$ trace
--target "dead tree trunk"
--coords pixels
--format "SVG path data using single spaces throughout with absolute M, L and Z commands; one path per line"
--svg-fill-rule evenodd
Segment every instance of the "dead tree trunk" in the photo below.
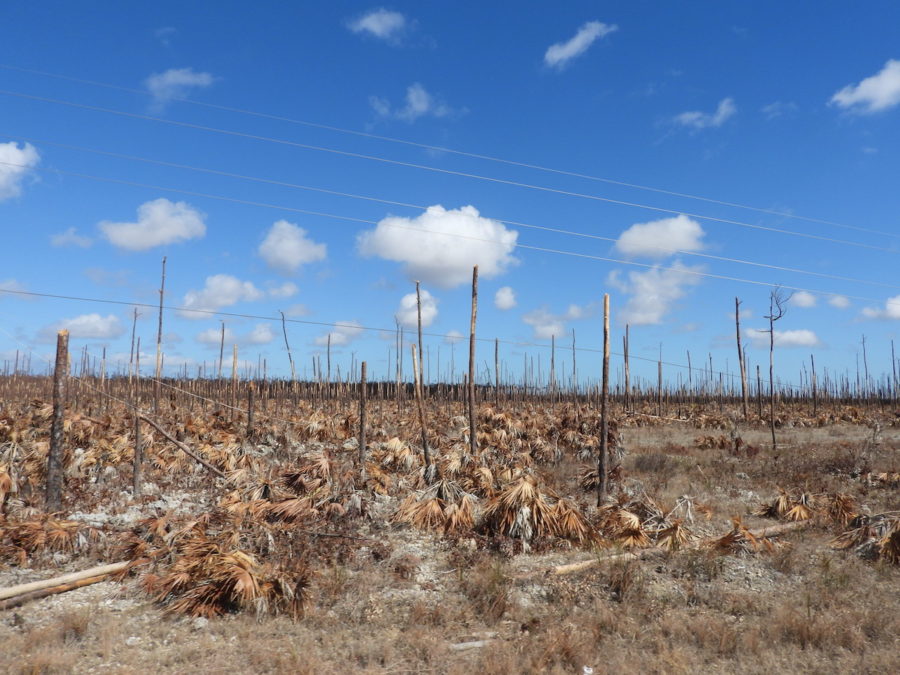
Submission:
M 470 456 L 475 457 L 477 450 L 476 411 L 475 402 L 475 370 L 477 301 L 478 267 L 476 264 L 473 269 L 471 314 L 470 331 L 468 385 L 469 417 L 470 445 Z
M 66 386 L 68 366 L 68 346 L 69 334 L 67 330 L 62 330 L 58 333 L 56 357 L 53 380 L 53 387 L 52 400 L 53 408 L 47 469 L 47 478 L 45 504 L 48 512 L 60 511 L 62 499 L 64 441 L 64 421 Z
M 745 422 L 748 418 L 748 401 L 747 378 L 746 367 L 741 342 L 739 299 L 736 296 L 735 301 L 736 340 L 738 355 L 741 380 L 742 404 L 743 415 Z
M 600 450 L 598 462 L 598 480 L 597 505 L 601 506 L 608 496 L 608 400 L 609 378 L 609 357 L 610 353 L 609 336 L 609 295 L 604 293 L 603 356 L 601 406 L 601 427 Z
M 358 462 L 359 466 L 361 483 L 364 487 L 366 480 L 366 470 L 365 466 L 366 458 L 366 414 L 367 392 L 367 364 L 364 360 L 361 364 L 360 390 L 359 399 L 359 424 L 358 447 Z
M 413 360 L 415 380 L 415 391 L 418 415 L 420 426 L 423 457 L 425 468 L 425 478 L 427 484 L 431 482 L 433 470 L 427 438 L 427 431 L 422 386 L 422 382 L 420 378 L 421 353 L 416 344 L 411 346 Z

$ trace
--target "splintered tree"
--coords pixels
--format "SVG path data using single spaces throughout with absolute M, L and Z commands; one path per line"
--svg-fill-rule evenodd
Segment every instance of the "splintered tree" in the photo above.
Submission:
M 786 305 L 791 296 L 785 294 L 781 288 L 775 288 L 770 293 L 770 313 L 764 317 L 769 320 L 769 326 L 770 344 L 769 390 L 770 406 L 770 425 L 773 453 L 777 451 L 777 444 L 775 428 L 775 399 L 774 376 L 774 324 L 783 317 L 786 312 Z

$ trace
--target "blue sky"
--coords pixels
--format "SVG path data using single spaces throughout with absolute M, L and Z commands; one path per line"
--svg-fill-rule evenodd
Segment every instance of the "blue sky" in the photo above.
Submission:
M 601 347 L 603 292 L 611 295 L 614 352 L 629 322 L 633 356 L 684 364 L 689 349 L 696 364 L 712 356 L 715 368 L 734 370 L 733 298 L 741 297 L 751 367 L 767 358 L 762 334 L 770 289 L 777 284 L 798 289 L 779 324 L 778 376 L 795 383 L 812 353 L 819 367 L 854 373 L 863 334 L 873 374 L 890 370 L 890 345 L 900 321 L 898 142 L 900 135 L 900 6 L 885 1 L 865 4 L 697 3 L 418 3 L 217 3 L 215 13 L 198 3 L 121 3 L 7 2 L 0 11 L 0 222 L 5 250 L 0 289 L 122 301 L 117 305 L 0 293 L 0 360 L 14 358 L 16 348 L 47 356 L 55 329 L 69 327 L 75 348 L 121 361 L 129 353 L 132 303 L 156 303 L 161 257 L 167 256 L 167 305 L 207 312 L 166 311 L 164 353 L 171 369 L 216 361 L 221 320 L 247 364 L 265 357 L 270 374 L 288 373 L 280 322 L 208 313 L 212 311 L 294 319 L 287 327 L 302 375 L 331 330 L 334 360 L 346 372 L 352 358 L 368 360 L 376 377 L 386 373 L 395 322 L 415 323 L 408 293 L 422 280 L 432 380 L 454 360 L 459 374 L 466 347 L 445 336 L 467 335 L 472 263 L 481 266 L 479 336 L 499 340 L 509 376 L 519 376 L 525 354 L 547 370 L 550 335 L 557 335 L 561 373 L 571 370 L 571 330 L 586 350 Z M 143 348 L 155 342 L 156 313 L 143 306 L 137 325 Z M 584 379 L 599 374 L 597 353 L 585 350 L 577 359 Z M 639 375 L 655 376 L 655 362 L 633 367 Z M 481 344 L 479 362 L 493 359 L 492 345 Z

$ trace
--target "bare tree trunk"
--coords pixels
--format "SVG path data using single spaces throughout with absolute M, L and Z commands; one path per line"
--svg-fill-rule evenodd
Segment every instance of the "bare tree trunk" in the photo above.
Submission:
M 495 337 L 494 365 L 495 377 L 495 407 L 499 407 L 500 374 L 499 361 L 499 340 Z
M 223 372 L 224 347 L 225 331 L 224 320 L 221 324 L 220 350 L 217 379 L 221 380 Z
M 418 344 L 418 355 L 419 355 L 417 372 L 418 376 L 418 380 L 423 387 L 424 385 L 424 375 L 423 371 L 424 365 L 422 330 L 421 298 L 420 291 L 420 283 L 417 279 L 416 284 L 417 314 Z
M 626 411 L 630 410 L 631 400 L 630 368 L 629 355 L 629 326 L 627 323 L 625 329 L 625 334 L 623 338 L 624 375 L 625 399 L 625 409 Z
M 364 487 L 366 480 L 366 470 L 365 466 L 366 458 L 366 412 L 367 390 L 367 364 L 364 360 L 361 364 L 359 407 L 359 426 L 358 449 L 358 460 L 361 482 Z
M 160 298 L 159 306 L 158 327 L 156 350 L 155 381 L 154 410 L 158 413 L 160 393 L 160 380 L 162 372 L 162 345 L 163 311 L 166 268 L 166 257 L 164 256 L 162 260 L 162 267 L 161 284 L 159 292 Z
M 810 355 L 811 363 L 811 391 L 813 402 L 813 416 L 816 417 L 817 415 L 818 402 L 817 379 L 813 354 Z
M 608 401 L 609 375 L 609 357 L 610 353 L 609 336 L 609 295 L 604 293 L 603 358 L 601 404 L 601 425 L 600 454 L 598 462 L 598 484 L 597 503 L 600 507 L 606 499 L 609 491 L 608 484 Z
M 468 384 L 469 418 L 470 442 L 470 456 L 475 457 L 477 450 L 477 434 L 475 400 L 475 366 L 476 338 L 477 299 L 478 267 L 476 264 L 473 269 L 471 318 L 470 327 L 469 360 Z
M 280 312 L 282 320 L 283 335 L 284 337 L 285 345 L 288 356 L 291 374 L 291 380 L 292 386 L 296 379 L 296 375 L 295 368 L 286 330 L 286 324 L 284 312 Z
M 741 380 L 742 404 L 743 415 L 745 422 L 748 418 L 748 401 L 747 378 L 746 367 L 741 342 L 739 299 L 736 296 L 735 303 L 736 339 Z
M 427 431 L 422 386 L 419 367 L 420 363 L 420 352 L 414 343 L 411 347 L 413 360 L 415 381 L 415 391 L 420 428 L 423 456 L 425 467 L 425 479 L 427 483 L 431 483 L 432 473 L 432 463 L 427 438 Z
M 133 472 L 133 490 L 132 494 L 135 499 L 141 496 L 142 488 L 142 473 L 143 455 L 140 424 L 140 419 L 137 413 L 134 414 L 134 434 L 135 438 L 134 443 Z
M 64 435 L 64 422 L 66 387 L 68 367 L 68 346 L 69 334 L 67 330 L 62 330 L 58 332 L 56 357 L 53 380 L 53 394 L 52 398 L 53 408 L 50 437 L 50 446 L 48 456 L 46 493 L 45 502 L 47 511 L 52 512 L 61 510 L 63 477 Z

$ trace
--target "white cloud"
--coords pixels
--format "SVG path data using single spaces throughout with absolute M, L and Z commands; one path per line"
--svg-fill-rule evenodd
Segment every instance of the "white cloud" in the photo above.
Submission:
M 159 28 L 154 31 L 154 35 L 161 43 L 164 47 L 169 47 L 171 43 L 171 38 L 177 33 L 177 29 L 175 27 L 167 26 Z
M 665 258 L 679 251 L 701 251 L 704 247 L 702 239 L 705 233 L 699 223 L 683 214 L 676 217 L 666 218 L 650 222 L 634 224 L 622 233 L 617 240 L 615 246 L 622 253 L 631 257 Z
M 618 315 L 622 323 L 637 325 L 650 325 L 662 323 L 666 315 L 674 309 L 674 302 L 687 295 L 687 287 L 700 283 L 700 277 L 692 273 L 702 271 L 702 266 L 687 266 L 677 260 L 668 268 L 653 267 L 643 272 L 633 271 L 629 272 L 627 281 L 620 280 L 618 269 L 609 274 L 608 283 L 630 296 L 625 306 Z
M 698 130 L 708 128 L 716 128 L 721 126 L 729 119 L 736 114 L 737 108 L 733 99 L 729 97 L 721 100 L 714 114 L 700 111 L 690 111 L 681 113 L 674 118 L 674 122 L 679 125 L 692 128 Z
M 517 302 L 514 290 L 508 286 L 503 286 L 495 292 L 494 303 L 497 308 L 504 311 L 514 308 L 517 304 Z
M 284 274 L 293 274 L 301 265 L 325 259 L 327 251 L 325 244 L 319 244 L 307 237 L 307 232 L 302 228 L 285 220 L 279 220 L 273 224 L 265 238 L 258 248 L 258 253 L 270 268 L 274 269 Z
M 194 338 L 200 343 L 212 347 L 219 347 L 222 339 L 222 330 L 220 326 L 219 328 L 210 328 L 199 333 Z M 235 341 L 235 334 L 230 328 L 226 327 L 225 330 L 224 340 L 225 344 L 233 344 Z
M 93 242 L 89 237 L 78 234 L 75 227 L 69 227 L 63 232 L 51 236 L 51 245 L 55 247 L 62 247 L 73 246 L 83 248 L 87 248 L 91 246 Z
M 783 116 L 788 116 L 798 111 L 798 107 L 797 104 L 793 102 L 786 102 L 776 101 L 761 108 L 761 111 L 767 120 L 770 121 Z
M 26 143 L 20 148 L 16 142 L 0 143 L 0 201 L 19 196 L 22 191 L 22 185 L 24 178 L 39 164 L 40 156 L 32 144 Z
M 299 289 L 295 283 L 288 281 L 280 285 L 268 289 L 269 296 L 276 298 L 288 298 L 296 295 Z
M 103 221 L 98 226 L 108 240 L 115 246 L 128 250 L 139 251 L 201 237 L 206 234 L 205 215 L 184 202 L 172 202 L 164 197 L 144 203 L 137 209 L 137 222 L 118 223 Z
M 153 97 L 153 108 L 160 112 L 171 100 L 187 97 L 192 90 L 205 88 L 211 86 L 216 79 L 208 72 L 197 72 L 190 68 L 168 69 L 161 73 L 154 73 L 147 78 L 144 83 L 148 91 Z
M 402 297 L 400 304 L 395 314 L 396 318 L 403 327 L 412 329 L 418 327 L 418 317 L 416 293 L 410 293 Z M 437 304 L 438 300 L 431 295 L 427 290 L 422 289 L 420 292 L 421 298 L 421 304 L 422 326 L 427 327 L 431 325 L 438 314 Z
M 819 339 L 813 331 L 806 329 L 797 329 L 784 331 L 774 330 L 774 343 L 776 347 L 815 347 L 821 344 Z M 769 334 L 767 330 L 759 329 L 749 329 L 748 335 L 754 346 L 761 348 L 769 346 Z
M 900 104 L 900 60 L 887 60 L 885 65 L 879 73 L 869 77 L 854 85 L 848 85 L 833 95 L 829 103 L 857 113 L 873 113 L 888 109 Z
M 407 88 L 404 106 L 394 109 L 386 98 L 374 96 L 370 97 L 370 105 L 379 117 L 391 117 L 411 123 L 424 116 L 429 116 L 440 118 L 454 114 L 456 111 L 432 95 L 419 83 L 414 83 Z
M 367 33 L 386 42 L 396 44 L 404 33 L 408 26 L 408 21 L 402 13 L 388 10 L 383 7 L 369 12 L 348 23 L 348 28 L 356 34 Z
M 451 345 L 456 344 L 464 340 L 465 336 L 460 332 L 456 330 L 451 330 L 446 333 L 444 337 L 444 342 Z
M 72 318 L 64 319 L 50 326 L 45 327 L 42 332 L 45 338 L 52 338 L 56 332 L 63 329 L 68 330 L 71 338 L 76 339 L 114 339 L 124 334 L 125 330 L 117 316 L 113 315 L 102 316 L 96 313 L 82 315 Z
M 208 319 L 208 312 L 213 311 L 242 302 L 257 301 L 265 295 L 249 281 L 241 281 L 233 276 L 225 274 L 217 274 L 206 278 L 204 289 L 189 291 L 184 297 L 182 304 L 183 310 L 179 311 L 179 315 L 192 319 Z M 188 310 L 203 310 L 203 312 L 186 311 Z
M 549 339 L 554 336 L 560 337 L 566 333 L 566 322 L 586 318 L 593 312 L 593 306 L 583 307 L 572 303 L 563 314 L 553 314 L 545 307 L 539 308 L 525 314 L 522 318 L 524 323 L 532 326 L 535 339 Z
M 447 289 L 471 280 L 473 266 L 478 264 L 480 277 L 489 279 L 500 275 L 518 261 L 511 255 L 515 247 L 518 233 L 505 227 L 500 222 L 482 217 L 476 208 L 469 206 L 448 210 L 437 204 L 415 218 L 389 216 L 380 221 L 374 230 L 362 232 L 357 236 L 357 245 L 361 254 L 403 263 L 408 276 Z
M 547 49 L 544 56 L 544 61 L 547 66 L 562 69 L 574 58 L 582 54 L 597 40 L 619 29 L 617 25 L 611 25 L 596 21 L 590 21 L 581 26 L 573 37 L 567 41 L 554 44 Z
M 241 345 L 262 345 L 271 343 L 275 338 L 275 333 L 270 323 L 259 323 L 246 334 L 236 334 L 230 327 L 225 327 L 225 333 L 224 340 L 226 345 L 236 344 Z M 207 346 L 216 348 L 220 347 L 222 336 L 222 327 L 210 328 L 199 333 L 195 337 L 196 341 Z
M 790 300 L 790 304 L 797 307 L 804 308 L 808 308 L 815 307 L 817 303 L 817 299 L 815 295 L 806 291 L 797 291 L 792 294 Z
M 315 344 L 322 346 L 327 345 L 329 334 L 331 337 L 331 346 L 337 346 L 346 345 L 361 335 L 363 331 L 362 326 L 356 321 L 342 321 L 335 325 L 333 330 L 323 335 L 316 337 Z
M 836 308 L 841 309 L 847 309 L 850 305 L 850 300 L 846 297 L 842 295 L 832 295 L 827 300 L 828 304 Z
M 298 303 L 291 306 L 287 309 L 283 311 L 286 317 L 294 318 L 309 315 L 311 312 L 307 306 L 303 304 Z
M 886 299 L 884 308 L 877 308 L 867 307 L 862 310 L 862 316 L 866 318 L 877 319 L 900 320 L 900 295 Z

